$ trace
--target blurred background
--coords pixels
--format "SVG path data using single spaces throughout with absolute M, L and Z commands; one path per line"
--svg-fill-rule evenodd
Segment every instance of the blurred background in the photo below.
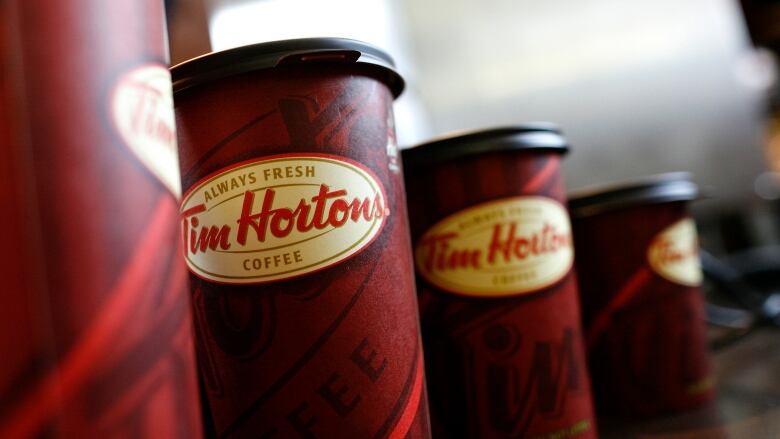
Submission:
M 694 206 L 706 247 L 720 253 L 779 242 L 777 201 L 780 197 L 780 141 L 772 142 L 774 98 L 777 79 L 776 49 L 780 48 L 780 2 L 773 0 L 643 0 L 627 2 L 619 0 L 544 1 L 520 0 L 174 0 L 168 2 L 173 64 L 209 52 L 263 41 L 314 36 L 342 36 L 368 41 L 390 52 L 409 85 L 396 104 L 397 128 L 400 145 L 407 147 L 445 132 L 543 120 L 560 124 L 574 146 L 564 165 L 569 189 L 661 172 L 690 170 L 712 198 Z

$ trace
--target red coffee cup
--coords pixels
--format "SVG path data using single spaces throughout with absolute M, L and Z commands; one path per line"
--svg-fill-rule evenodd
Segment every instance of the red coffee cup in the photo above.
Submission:
M 201 376 L 215 435 L 221 437 L 429 437 L 428 418 L 404 191 L 394 136 L 392 102 L 404 86 L 387 55 L 368 44 L 342 39 L 304 39 L 259 44 L 204 56 L 173 68 L 183 184 L 182 224 L 187 243 L 185 253 L 191 274 Z
M 568 150 L 567 142 L 555 126 L 536 124 L 476 132 L 440 139 L 404 151 L 403 156 L 408 191 L 421 317 L 434 433 L 443 437 L 503 438 L 550 437 L 597 437 L 581 337 L 576 281 L 572 268 L 574 255 L 560 166 L 561 156 Z
M 4 249 L 0 262 L 3 285 L 0 295 L 0 438 L 55 437 L 92 438 L 139 437 L 200 438 L 201 431 L 186 268 L 181 259 L 177 195 L 179 184 L 170 76 L 166 66 L 165 20 L 161 1 L 111 0 L 75 0 L 71 1 L 13 0 L 0 4 L 0 90 L 0 129 L 4 144 L 0 150 L 0 177 L 5 193 L 0 221 Z
M 570 198 L 575 240 L 577 271 L 580 285 L 591 375 L 599 411 L 606 414 L 651 415 L 678 411 L 698 406 L 712 399 L 714 395 L 713 380 L 705 332 L 703 300 L 699 286 L 702 279 L 695 225 L 688 213 L 688 202 L 697 197 L 697 187 L 686 173 L 670 173 L 632 182 L 579 192 Z

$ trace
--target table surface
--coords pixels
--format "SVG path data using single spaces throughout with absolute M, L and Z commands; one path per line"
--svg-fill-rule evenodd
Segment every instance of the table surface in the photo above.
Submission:
M 693 411 L 666 417 L 642 420 L 599 419 L 599 429 L 601 438 L 638 439 L 722 439 L 780 439 L 780 328 L 765 328 L 757 329 L 738 341 L 716 352 L 714 358 L 718 397 L 715 403 Z

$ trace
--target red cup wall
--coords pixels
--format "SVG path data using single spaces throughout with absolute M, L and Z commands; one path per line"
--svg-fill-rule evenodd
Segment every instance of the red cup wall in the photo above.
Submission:
M 652 269 L 647 258 L 648 249 L 657 235 L 673 224 L 688 217 L 686 202 L 675 202 L 626 208 L 574 219 L 576 262 L 581 291 L 584 320 L 589 347 L 589 362 L 599 411 L 604 413 L 642 416 L 674 412 L 698 406 L 714 398 L 713 380 L 707 344 L 702 294 L 699 287 L 687 286 L 667 280 Z
M 576 281 L 573 271 L 569 271 L 552 286 L 530 293 L 506 298 L 473 298 L 449 293 L 436 287 L 418 276 L 418 289 L 434 434 L 441 437 L 504 438 L 539 437 L 553 433 L 575 435 L 585 438 L 596 438 L 596 432 L 582 342 Z M 498 199 L 523 195 L 547 197 L 565 206 L 564 183 L 559 171 L 560 154 L 553 152 L 514 151 L 489 153 L 440 163 L 426 167 L 406 167 L 406 174 L 413 242 L 417 243 L 425 232 L 439 220 L 476 204 Z
M 242 161 L 266 156 L 294 153 L 323 153 L 347 158 L 370 169 L 385 188 L 390 213 L 381 232 L 373 242 L 351 258 L 317 272 L 290 279 L 254 285 L 219 284 L 191 275 L 201 376 L 215 433 L 220 437 L 428 437 L 428 421 L 403 182 L 400 173 L 390 171 L 386 145 L 394 133 L 391 125 L 392 95 L 384 83 L 356 66 L 319 66 L 279 68 L 235 76 L 179 92 L 176 101 L 183 189 L 187 190 L 204 176 Z M 379 374 L 367 373 L 365 361 Z
M 123 74 L 141 65 L 155 65 L 165 73 L 164 15 L 161 1 L 113 0 L 82 0 L 62 1 L 26 0 L 2 2 L 2 109 L 0 115 L 4 146 L 0 150 L 0 177 L 6 195 L 0 222 L 4 250 L 0 259 L 0 276 L 4 279 L 0 303 L 0 437 L 151 437 L 196 438 L 201 436 L 186 270 L 180 258 L 177 200 L 124 143 L 113 122 L 111 112 L 111 89 Z

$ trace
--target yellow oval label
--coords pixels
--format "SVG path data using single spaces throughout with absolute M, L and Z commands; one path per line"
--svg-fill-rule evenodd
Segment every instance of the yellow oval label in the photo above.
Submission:
M 280 155 L 243 162 L 217 172 L 196 183 L 184 196 L 181 212 L 182 226 L 186 244 L 185 257 L 190 270 L 199 277 L 215 282 L 237 284 L 261 283 L 286 279 L 314 272 L 336 264 L 357 254 L 377 237 L 390 213 L 382 184 L 367 167 L 344 157 L 314 153 Z
M 458 212 L 440 221 L 428 230 L 419 240 L 415 249 L 415 263 L 419 274 L 434 286 L 457 294 L 480 297 L 496 297 L 526 294 L 551 286 L 560 280 L 570 271 L 574 258 L 569 217 L 563 206 L 553 199 L 537 196 L 518 196 L 483 203 Z
M 181 185 L 179 171 L 171 81 L 169 70 L 157 64 L 150 64 L 137 67 L 123 75 L 116 83 L 111 94 L 111 109 L 115 126 L 124 142 L 146 168 L 162 182 L 177 198 L 181 195 Z
M 663 230 L 653 240 L 647 252 L 647 258 L 650 265 L 655 272 L 669 281 L 688 286 L 699 286 L 702 281 L 702 271 L 698 251 L 698 242 L 695 224 L 692 219 L 687 218 L 677 222 Z

